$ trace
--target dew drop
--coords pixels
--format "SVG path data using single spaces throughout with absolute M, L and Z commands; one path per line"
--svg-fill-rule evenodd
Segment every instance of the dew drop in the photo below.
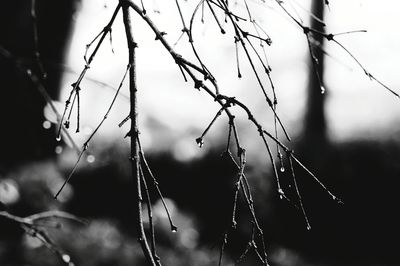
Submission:
M 66 263 L 70 263 L 71 261 L 71 259 L 69 255 L 65 254 L 62 255 L 62 260 Z
M 281 200 L 284 198 L 284 191 L 280 188 L 279 187 L 278 192 L 279 196 Z
M 59 134 L 56 138 L 56 141 L 59 141 L 57 142 L 61 141 L 61 136 Z
M 232 222 L 232 228 L 235 229 L 236 229 L 237 225 L 237 223 L 234 219 Z
M 199 148 L 202 148 L 204 144 L 204 140 L 200 137 L 196 139 L 196 142 Z
M 326 90 L 324 86 L 321 86 L 321 94 L 325 94 Z
M 283 172 L 281 173 L 285 172 L 285 169 L 282 165 L 280 168 L 280 172 Z
M 171 226 L 171 231 L 172 233 L 176 233 L 178 228 L 175 226 Z
M 339 198 L 333 195 L 332 196 L 333 200 L 337 202 L 339 204 L 344 204 L 344 202 Z
M 307 224 L 307 230 L 310 231 L 311 229 L 311 228 L 310 224 Z

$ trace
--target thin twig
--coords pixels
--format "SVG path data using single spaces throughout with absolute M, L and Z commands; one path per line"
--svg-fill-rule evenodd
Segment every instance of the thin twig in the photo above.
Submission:
M 170 228 L 172 232 L 177 232 L 177 226 L 174 225 L 171 214 L 166 203 L 163 195 L 160 188 L 157 180 L 151 170 L 145 157 L 144 152 L 141 146 L 140 139 L 138 139 L 138 144 L 139 146 L 141 163 L 143 163 L 145 168 L 147 172 L 150 176 L 153 184 L 162 203 L 170 224 Z
M 155 262 L 158 266 L 161 266 L 160 262 L 160 258 L 157 254 L 156 249 L 156 245 L 155 234 L 153 216 L 151 200 L 150 195 L 145 177 L 143 171 L 142 167 L 140 167 L 140 174 L 143 187 L 145 194 L 145 200 L 147 208 L 148 214 L 150 231 L 150 235 L 151 239 L 150 238 L 151 249 L 152 255 Z
M 67 265 L 72 266 L 74 265 L 72 261 L 70 256 L 64 252 L 55 244 L 41 224 L 37 223 L 38 221 L 50 219 L 55 218 L 60 218 L 86 224 L 87 222 L 71 214 L 55 210 L 57 211 L 48 211 L 40 213 L 25 217 L 20 217 L 9 213 L 5 211 L 0 211 L 0 216 L 6 219 L 16 223 L 29 235 L 37 239 L 42 242 L 44 246 L 59 257 L 60 260 Z
M 88 60 L 86 62 L 86 56 L 85 54 L 85 59 L 86 63 L 83 69 L 76 82 L 74 83 L 73 84 L 73 88 L 70 93 L 68 98 L 65 103 L 65 107 L 60 121 L 56 139 L 61 141 L 61 130 L 64 119 L 68 109 L 69 108 L 73 109 L 74 104 L 77 90 L 87 71 L 90 67 L 90 65 L 97 53 L 106 36 L 111 30 L 111 28 L 118 13 L 121 7 L 121 6 L 120 2 L 115 9 L 113 14 L 108 24 L 107 24 L 99 35 L 101 34 L 100 38 L 94 50 Z M 69 122 L 69 117 L 66 122 L 68 126 Z M 70 106 L 72 97 L 74 97 L 72 101 L 72 103 L 71 107 Z M 79 128 L 77 128 L 77 131 L 79 131 Z M 98 36 L 94 39 L 96 40 Z M 88 50 L 88 45 L 87 48 Z
M 307 230 L 311 230 L 311 226 L 307 215 L 304 207 L 301 195 L 297 182 L 294 169 L 292 160 L 292 156 L 289 155 L 288 157 L 290 168 L 291 173 L 296 192 L 301 210 L 305 220 Z
M 125 72 L 122 79 L 108 108 L 103 118 L 87 139 L 83 145 L 78 157 L 78 158 L 73 168 L 66 179 L 63 184 L 54 197 L 56 199 L 61 192 L 64 187 L 69 181 L 74 174 L 77 169 L 78 165 L 84 154 L 87 150 L 89 146 L 90 142 L 95 135 L 108 117 L 109 114 L 119 94 L 127 74 L 132 65 L 128 64 Z
M 318 34 L 322 36 L 329 41 L 333 41 L 335 43 L 345 51 L 356 63 L 363 71 L 365 75 L 369 77 L 370 79 L 375 81 L 381 86 L 395 96 L 400 99 L 400 94 L 395 91 L 379 80 L 369 72 L 353 54 L 341 43 L 334 38 L 336 35 L 340 35 L 353 33 L 360 32 L 366 32 L 363 30 L 343 32 L 336 34 L 329 33 L 329 34 L 319 31 L 315 29 L 311 28 L 305 26 L 290 14 L 287 10 L 282 4 L 283 3 L 279 0 L 274 0 L 290 18 L 301 28 L 306 35 L 308 41 L 308 33 L 311 32 L 315 34 Z

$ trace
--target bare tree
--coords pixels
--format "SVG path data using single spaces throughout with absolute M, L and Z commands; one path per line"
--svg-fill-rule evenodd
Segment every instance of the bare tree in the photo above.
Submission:
M 279 197 L 299 207 L 303 215 L 307 230 L 311 227 L 297 182 L 295 170 L 300 169 L 306 172 L 334 201 L 341 202 L 297 156 L 287 144 L 291 139 L 279 115 L 277 98 L 271 70 L 265 50 L 267 46 L 272 45 L 272 39 L 252 15 L 252 10 L 247 0 L 243 0 L 245 18 L 233 11 L 231 1 L 223 0 L 200 0 L 189 18 L 181 10 L 182 1 L 175 0 L 177 13 L 182 23 L 182 36 L 186 36 L 195 61 L 191 61 L 178 53 L 165 37 L 167 33 L 159 29 L 146 10 L 144 1 L 119 0 L 109 21 L 95 38 L 86 46 L 85 63 L 65 102 L 64 111 L 60 114 L 53 108 L 57 115 L 58 127 L 56 139 L 60 141 L 62 136 L 70 137 L 68 130 L 71 126 L 71 116 L 76 113 L 76 132 L 80 132 L 80 99 L 81 83 L 84 79 L 107 36 L 111 36 L 113 26 L 118 14 L 122 13 L 129 53 L 126 70 L 112 99 L 107 110 L 97 126 L 78 151 L 79 157 L 67 178 L 54 197 L 59 197 L 65 185 L 73 176 L 81 160 L 86 154 L 89 144 L 111 112 L 125 79 L 129 77 L 130 107 L 130 114 L 121 122 L 120 126 L 130 120 L 130 131 L 125 135 L 131 139 L 131 151 L 130 158 L 134 183 L 132 200 L 136 219 L 135 224 L 138 239 L 148 265 L 161 265 L 161 258 L 157 255 L 156 240 L 149 189 L 150 185 L 156 190 L 168 216 L 172 233 L 179 229 L 173 222 L 157 181 L 148 164 L 140 140 L 138 118 L 138 92 L 136 65 L 137 44 L 135 40 L 135 26 L 131 19 L 134 15 L 142 20 L 174 61 L 184 80 L 196 89 L 204 92 L 220 108 L 203 132 L 195 141 L 202 148 L 207 133 L 223 115 L 227 117 L 227 144 L 222 154 L 236 166 L 236 175 L 232 178 L 235 188 L 232 203 L 232 216 L 231 223 L 224 234 L 220 250 L 219 265 L 222 265 L 225 248 L 230 239 L 230 232 L 237 227 L 237 212 L 241 196 L 248 212 L 248 225 L 250 229 L 247 245 L 237 260 L 237 265 L 253 252 L 261 265 L 268 265 L 268 260 L 264 235 L 257 216 L 250 185 L 246 176 L 246 150 L 241 141 L 241 133 L 238 128 L 235 114 L 240 111 L 247 115 L 249 123 L 258 134 L 265 148 L 265 153 L 272 166 L 276 184 L 276 191 Z M 264 97 L 265 105 L 274 122 L 274 130 L 270 133 L 255 115 L 253 110 L 235 96 L 221 93 L 216 77 L 207 66 L 199 54 L 193 26 L 204 13 L 207 9 L 223 35 L 227 26 L 232 28 L 237 61 L 237 77 L 242 78 L 239 58 L 244 57 L 248 64 L 261 92 Z M 305 122 L 305 129 L 312 132 L 311 139 L 324 141 L 325 137 L 325 122 L 323 114 L 323 96 L 325 89 L 322 78 L 323 61 L 322 50 L 324 40 L 332 42 L 339 46 L 354 60 L 370 79 L 375 81 L 398 98 L 397 93 L 378 80 L 354 57 L 352 53 L 335 38 L 339 34 L 325 33 L 323 26 L 323 10 L 330 2 L 315 1 L 312 10 L 312 24 L 308 26 L 287 8 L 285 1 L 271 1 L 276 9 L 291 20 L 305 35 L 313 68 L 309 93 L 309 110 Z M 39 52 L 36 52 L 36 60 L 39 71 L 37 76 L 30 72 L 28 75 L 39 89 L 47 102 L 51 105 L 52 101 L 41 84 L 41 78 L 44 74 Z M 3 212 L 0 214 L 19 223 L 28 231 L 33 229 L 42 239 L 45 233 L 36 229 L 34 222 L 36 218 L 19 218 Z M 280 183 L 281 172 L 285 171 L 284 160 L 288 163 L 286 167 L 294 185 L 293 189 L 295 198 L 290 197 Z M 149 221 L 148 233 L 143 221 L 146 214 Z M 59 253 L 65 262 L 69 263 L 65 254 Z M 6 50 L 2 50 L 3 56 L 10 57 Z M 46 240 L 50 248 L 54 247 L 50 241 Z M 33 11 L 32 17 L 34 21 L 36 17 Z M 149 211 L 144 214 L 144 206 Z M 252 30 L 248 30 L 249 24 Z

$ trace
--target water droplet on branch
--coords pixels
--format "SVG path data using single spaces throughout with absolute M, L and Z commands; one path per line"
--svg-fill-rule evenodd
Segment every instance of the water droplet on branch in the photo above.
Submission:
M 282 200 L 284 197 L 284 192 L 280 187 L 278 190 L 279 198 Z
M 178 232 L 177 231 L 177 227 L 176 226 L 172 226 L 171 228 L 171 232 L 174 233 Z
M 70 121 L 68 120 L 67 119 L 64 123 L 65 128 L 67 128 L 68 129 L 70 125 Z
M 236 229 L 237 225 L 237 223 L 234 219 L 232 222 L 232 229 Z
M 204 144 L 204 140 L 200 137 L 196 139 L 196 142 L 200 149 L 201 148 L 202 148 Z
M 65 254 L 62 255 L 62 260 L 66 263 L 70 263 L 71 261 L 71 259 L 69 255 Z

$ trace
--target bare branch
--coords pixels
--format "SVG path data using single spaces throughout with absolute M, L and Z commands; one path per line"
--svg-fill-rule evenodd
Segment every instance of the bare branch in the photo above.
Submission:
M 132 28 L 131 17 L 128 1 L 120 0 L 120 4 L 122 4 L 123 18 L 129 53 L 129 65 L 131 66 L 129 72 L 130 107 L 131 125 L 131 154 L 132 176 L 134 179 L 135 188 L 134 197 L 136 217 L 136 225 L 138 236 L 138 240 L 141 245 L 142 249 L 147 261 L 151 265 L 157 265 L 154 257 L 149 247 L 146 235 L 145 236 L 142 213 L 142 203 L 140 169 L 140 150 L 138 140 L 138 136 L 139 132 L 138 125 L 137 86 L 136 79 L 136 59 L 135 50 L 137 46 L 132 34 Z

